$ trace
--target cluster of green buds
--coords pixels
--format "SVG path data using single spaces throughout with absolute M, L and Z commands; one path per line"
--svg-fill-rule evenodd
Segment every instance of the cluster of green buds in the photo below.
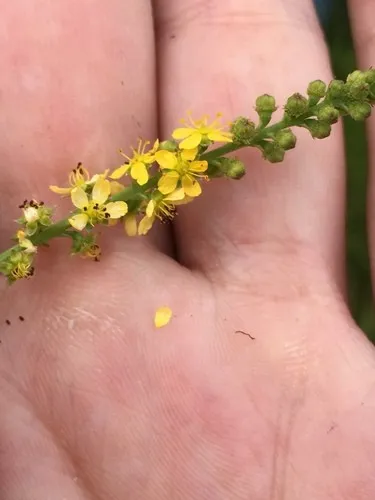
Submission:
M 348 115 L 355 120 L 365 120 L 371 113 L 371 108 L 375 102 L 375 68 L 364 71 L 357 70 L 349 74 L 345 81 L 333 79 L 328 86 L 321 80 L 317 80 L 310 82 L 307 88 L 306 96 L 299 93 L 295 93 L 287 98 L 284 108 L 284 113 L 281 121 L 268 126 L 277 107 L 275 99 L 272 95 L 265 94 L 257 98 L 255 109 L 259 117 L 258 124 L 246 117 L 239 117 L 232 123 L 233 143 L 240 147 L 252 146 L 261 150 L 264 158 L 273 163 L 284 161 L 285 152 L 296 147 L 296 137 L 290 127 L 301 127 L 307 129 L 313 138 L 323 139 L 329 136 L 331 132 L 331 126 L 338 121 L 340 117 Z

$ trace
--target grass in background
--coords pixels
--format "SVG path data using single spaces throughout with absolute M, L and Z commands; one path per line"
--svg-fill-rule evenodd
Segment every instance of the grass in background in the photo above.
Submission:
M 352 313 L 359 326 L 363 329 L 370 339 L 375 343 L 375 314 L 373 305 L 366 229 L 367 163 L 367 144 L 364 125 L 345 118 L 344 124 L 346 147 L 347 171 L 347 261 L 349 300 Z M 336 78 L 345 79 L 346 75 L 357 67 L 351 34 L 346 4 L 343 0 L 336 0 L 329 20 L 326 24 L 326 36 L 330 50 L 334 74 Z

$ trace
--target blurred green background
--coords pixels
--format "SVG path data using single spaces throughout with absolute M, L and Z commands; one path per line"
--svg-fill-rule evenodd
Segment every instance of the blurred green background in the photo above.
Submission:
M 375 316 L 372 298 L 368 249 L 368 244 L 366 234 L 366 194 L 367 172 L 367 147 L 364 124 L 348 119 L 344 121 L 346 145 L 347 171 L 347 262 L 349 286 L 350 304 L 354 319 L 375 344 Z M 345 0 L 317 0 L 321 13 L 332 60 L 333 71 L 336 78 L 345 79 L 346 75 L 357 67 L 351 34 L 347 8 Z

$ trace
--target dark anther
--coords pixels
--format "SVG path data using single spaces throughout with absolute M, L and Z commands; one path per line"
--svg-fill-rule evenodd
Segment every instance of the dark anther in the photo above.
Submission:
M 106 214 L 105 212 L 105 217 L 106 219 L 110 218 L 110 214 L 107 212 Z
M 43 206 L 44 205 L 44 201 L 40 201 L 39 204 L 39 206 Z
M 89 209 L 85 206 L 84 208 L 83 206 L 83 210 L 86 211 Z

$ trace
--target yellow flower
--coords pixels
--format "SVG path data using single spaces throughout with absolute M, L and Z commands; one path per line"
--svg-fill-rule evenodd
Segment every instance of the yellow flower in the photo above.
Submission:
M 195 160 L 198 150 L 197 148 L 190 150 L 185 150 L 175 153 L 163 150 L 158 151 L 155 155 L 155 159 L 162 169 L 163 174 L 158 183 L 158 189 L 163 194 L 168 194 L 174 191 L 180 182 L 183 189 L 186 195 L 191 197 L 195 197 L 200 195 L 202 191 L 201 187 L 196 177 L 204 177 L 203 173 L 207 170 L 208 166 L 207 161 Z
M 162 221 L 172 219 L 175 213 L 175 206 L 183 202 L 185 196 L 183 188 L 180 188 L 166 196 L 163 196 L 159 199 L 156 198 L 149 201 L 146 208 L 146 214 L 141 220 L 138 227 L 138 235 L 146 235 L 151 228 L 156 218 L 158 218 Z
M 78 187 L 72 190 L 71 197 L 73 205 L 79 209 L 80 213 L 74 215 L 69 219 L 69 223 L 76 229 L 80 231 L 84 229 L 88 223 L 92 225 L 113 219 L 119 219 L 127 213 L 128 208 L 126 202 L 120 201 L 106 203 L 110 195 L 110 182 L 100 176 L 94 185 L 90 200 L 87 194 L 82 188 Z
M 172 311 L 168 306 L 164 306 L 158 308 L 155 313 L 154 320 L 154 324 L 156 328 L 160 328 L 166 325 L 170 322 L 172 315 Z
M 88 171 L 83 167 L 81 163 L 78 163 L 77 167 L 70 172 L 69 177 L 69 181 L 70 187 L 60 187 L 52 185 L 48 188 L 55 193 L 65 195 L 69 195 L 74 188 L 79 187 L 84 189 L 85 185 L 89 182 L 90 177 Z
M 129 169 L 131 177 L 136 180 L 139 185 L 143 185 L 146 184 L 149 178 L 148 170 L 148 166 L 152 164 L 155 160 L 154 155 L 159 146 L 159 141 L 156 140 L 152 148 L 147 152 L 145 151 L 150 142 L 145 140 L 144 144 L 140 138 L 137 150 L 132 148 L 133 155 L 130 157 L 126 155 L 121 151 L 120 152 L 128 161 L 113 171 L 109 178 L 114 179 L 120 179 Z
M 222 127 L 220 127 L 220 122 L 221 114 L 218 112 L 216 119 L 210 125 L 208 122 L 209 117 L 206 115 L 197 120 L 193 120 L 189 113 L 189 117 L 190 125 L 184 120 L 181 122 L 187 126 L 175 129 L 171 136 L 177 140 L 182 140 L 179 146 L 182 149 L 194 149 L 204 141 L 219 142 L 232 142 L 232 134 L 228 132 L 222 131 Z

